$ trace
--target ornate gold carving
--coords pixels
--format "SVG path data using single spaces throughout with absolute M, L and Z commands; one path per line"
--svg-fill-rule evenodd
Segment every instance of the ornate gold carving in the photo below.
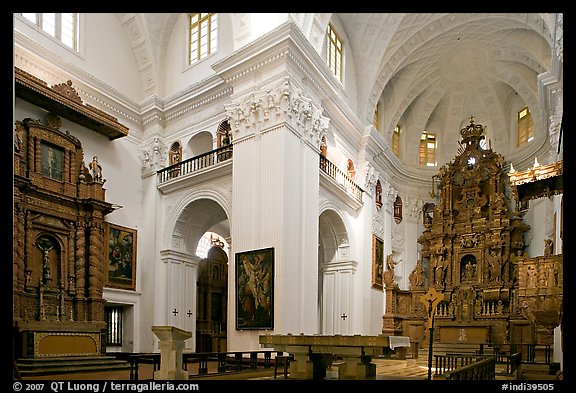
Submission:
M 403 291 L 393 287 L 387 290 L 386 311 L 383 321 L 384 330 L 392 327 L 392 321 L 409 320 L 401 326 L 424 326 L 429 316 L 419 299 L 427 288 L 444 294 L 434 311 L 438 327 L 453 326 L 457 331 L 471 332 L 466 328 L 471 325 L 481 325 L 500 333 L 486 336 L 486 340 L 494 344 L 509 343 L 513 341 L 508 327 L 510 323 L 523 324 L 541 332 L 534 343 L 544 342 L 550 338 L 548 328 L 558 322 L 557 313 L 561 299 L 561 259 L 555 262 L 524 263 L 524 234 L 531 228 L 521 220 L 524 213 L 514 210 L 515 203 L 510 197 L 510 179 L 504 169 L 503 156 L 480 146 L 486 130 L 471 117 L 469 125 L 461 130 L 462 140 L 458 155 L 440 169 L 434 180 L 434 192 L 439 198 L 431 215 L 424 215 L 424 230 L 418 241 L 421 245 L 421 257 L 409 277 L 411 297 L 406 297 Z M 398 314 L 399 302 L 404 312 L 406 298 L 411 300 L 410 312 L 403 315 Z M 548 244 L 545 258 L 552 257 L 553 248 Z M 547 170 L 537 175 L 549 175 L 552 170 Z M 404 336 L 410 332 L 399 331 Z
M 72 86 L 72 82 L 70 80 L 65 83 L 57 84 L 51 88 L 47 87 L 47 83 L 20 69 L 15 66 L 15 92 L 17 96 L 53 113 L 64 117 L 108 137 L 112 140 L 128 135 L 128 128 L 117 121 L 117 119 L 90 105 L 85 105 L 76 91 Z

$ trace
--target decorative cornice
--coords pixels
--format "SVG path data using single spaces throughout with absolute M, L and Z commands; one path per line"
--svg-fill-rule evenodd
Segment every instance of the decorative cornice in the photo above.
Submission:
M 21 98 L 55 114 L 76 122 L 113 140 L 128 135 L 128 128 L 117 121 L 117 119 L 109 115 L 101 110 L 83 102 L 79 95 L 72 85 L 71 79 L 64 83 L 57 84 L 50 88 L 47 83 L 15 66 L 15 95 Z

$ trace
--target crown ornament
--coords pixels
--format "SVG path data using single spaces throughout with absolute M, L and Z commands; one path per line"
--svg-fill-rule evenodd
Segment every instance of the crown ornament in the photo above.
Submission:
M 463 144 L 467 146 L 472 145 L 477 145 L 484 138 L 484 134 L 485 128 L 480 124 L 474 124 L 474 115 L 470 116 L 470 121 L 469 125 L 461 129 L 460 132 L 462 139 Z

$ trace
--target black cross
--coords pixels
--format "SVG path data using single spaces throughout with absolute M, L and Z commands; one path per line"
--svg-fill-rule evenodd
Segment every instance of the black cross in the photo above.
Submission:
M 178 313 L 178 312 L 175 308 L 172 312 L 175 317 Z
M 346 320 L 347 316 L 348 317 L 344 312 L 341 316 L 342 319 L 345 320 Z
M 187 314 L 190 318 L 192 314 L 192 312 L 190 310 L 187 312 Z

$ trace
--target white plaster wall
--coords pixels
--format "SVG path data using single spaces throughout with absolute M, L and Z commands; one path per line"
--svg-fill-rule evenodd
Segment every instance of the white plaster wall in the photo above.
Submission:
M 33 27 L 16 15 L 14 28 L 32 39 L 45 48 L 62 58 L 62 60 L 87 72 L 108 85 L 137 102 L 144 98 L 140 76 L 134 55 L 126 34 L 114 13 L 80 13 L 80 20 L 81 38 L 90 37 L 98 37 L 98 39 L 85 39 L 80 42 L 80 53 L 77 53 L 58 43 L 49 36 Z
M 291 131 L 282 126 L 234 144 L 232 221 L 231 233 L 233 254 L 261 248 L 274 247 L 275 260 L 274 289 L 274 333 L 299 332 L 314 333 L 317 325 L 316 301 L 317 297 L 317 247 L 318 225 L 317 209 L 318 187 L 317 153 L 304 143 Z M 263 331 L 239 331 L 235 329 L 235 295 L 229 292 L 229 350 L 240 350 L 258 348 L 258 336 Z M 229 265 L 229 286 L 233 288 L 235 273 L 234 265 Z
M 204 59 L 192 65 L 188 65 L 188 38 L 189 30 L 187 13 L 181 13 L 178 18 L 172 30 L 169 41 L 167 42 L 166 55 L 163 59 L 163 69 L 165 70 L 163 92 L 164 97 L 168 97 L 189 87 L 215 74 L 211 66 L 214 63 L 229 55 L 233 49 L 233 33 L 231 21 L 231 14 L 227 13 L 219 13 L 218 38 L 218 48 L 217 52 Z

